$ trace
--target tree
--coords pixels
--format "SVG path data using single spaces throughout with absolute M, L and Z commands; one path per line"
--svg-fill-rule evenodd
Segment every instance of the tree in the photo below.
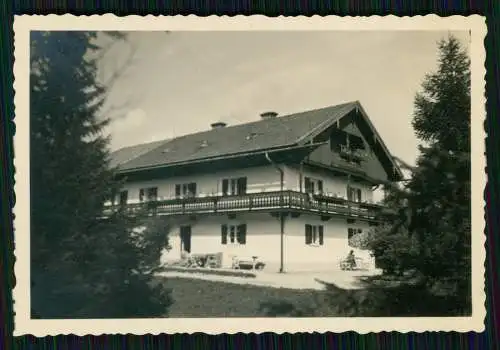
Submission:
M 102 219 L 103 205 L 120 187 L 121 183 L 115 180 L 114 171 L 109 166 L 108 137 L 102 135 L 103 128 L 109 123 L 109 119 L 97 116 L 105 100 L 106 89 L 96 81 L 96 60 L 88 58 L 90 52 L 100 49 L 92 44 L 96 33 L 72 31 L 68 32 L 31 32 L 30 155 L 31 207 L 31 249 L 32 311 L 39 317 L 143 317 L 164 315 L 170 302 L 169 293 L 152 287 L 153 278 L 151 271 L 158 262 L 160 252 L 167 242 L 168 225 L 159 226 L 157 219 L 144 220 L 139 217 L 128 217 L 121 211 L 106 219 Z M 139 233 L 135 232 L 138 226 L 145 228 Z
M 427 144 L 420 147 L 420 153 L 416 166 L 411 168 L 412 176 L 402 190 L 394 190 L 389 201 L 400 214 L 397 220 L 385 229 L 379 230 L 371 244 L 379 260 L 388 255 L 393 263 L 405 269 L 415 269 L 423 275 L 429 288 L 435 288 L 438 284 L 441 289 L 448 287 L 444 293 L 457 298 L 457 303 L 466 307 L 457 312 L 470 313 L 471 256 L 470 250 L 470 73 L 468 56 L 457 39 L 452 36 L 439 42 L 439 59 L 437 71 L 426 76 L 422 85 L 423 91 L 417 94 L 415 100 L 415 110 L 412 123 L 417 136 Z M 396 251 L 386 241 L 391 238 L 395 239 L 396 244 L 411 244 L 412 249 Z M 409 258 L 409 251 L 413 252 Z

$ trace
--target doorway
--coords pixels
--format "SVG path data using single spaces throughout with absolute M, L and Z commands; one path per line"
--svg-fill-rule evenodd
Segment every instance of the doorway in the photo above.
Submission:
M 181 250 L 181 254 L 184 251 L 191 253 L 191 226 L 181 226 L 180 229 Z

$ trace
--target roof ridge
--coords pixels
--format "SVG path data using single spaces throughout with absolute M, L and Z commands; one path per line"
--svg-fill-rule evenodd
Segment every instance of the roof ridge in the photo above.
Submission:
M 293 117 L 300 117 L 301 115 L 305 115 L 309 113 L 316 112 L 332 108 L 343 108 L 351 104 L 355 104 L 359 101 L 350 101 L 348 102 L 311 109 L 304 111 L 292 113 L 281 116 L 271 119 L 264 119 L 241 123 L 239 124 L 225 126 L 222 130 L 232 129 L 260 123 L 269 122 L 269 120 L 282 120 L 287 119 Z M 209 129 L 173 137 L 159 141 L 153 141 L 156 142 L 169 142 L 180 139 L 196 135 L 200 135 L 206 133 L 210 133 L 214 131 L 214 129 Z M 134 145 L 125 147 L 120 149 L 124 149 L 128 147 L 132 147 L 146 144 L 140 143 Z M 150 151 L 157 149 L 158 148 L 154 148 Z

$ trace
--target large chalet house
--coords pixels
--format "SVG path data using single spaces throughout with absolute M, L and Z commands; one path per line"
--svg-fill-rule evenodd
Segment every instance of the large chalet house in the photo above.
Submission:
M 374 266 L 369 253 L 351 245 L 351 237 L 376 224 L 381 206 L 373 202 L 373 190 L 385 182 L 402 180 L 402 173 L 358 101 L 284 116 L 271 112 L 262 113 L 256 121 L 233 126 L 220 122 L 213 123 L 209 130 L 162 141 L 123 148 L 112 154 L 112 165 L 118 168 L 118 175 L 125 179 L 125 184 L 108 209 L 147 207 L 152 215 L 162 216 L 170 223 L 169 244 L 171 248 L 163 257 L 164 262 L 180 258 L 182 251 L 198 254 L 222 253 L 224 267 L 230 267 L 233 256 L 256 257 L 266 263 L 266 271 L 301 271 L 338 268 L 338 262 L 351 251 Z

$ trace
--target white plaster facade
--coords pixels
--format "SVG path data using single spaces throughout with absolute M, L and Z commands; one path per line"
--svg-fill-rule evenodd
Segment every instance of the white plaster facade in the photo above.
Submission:
M 226 268 L 231 266 L 232 256 L 249 258 L 256 256 L 266 263 L 266 270 L 279 271 L 281 251 L 280 220 L 267 213 L 246 213 L 237 215 L 233 220 L 224 214 L 199 217 L 194 222 L 184 222 L 191 227 L 191 254 L 223 253 L 223 263 Z M 337 269 L 339 261 L 345 257 L 351 249 L 368 264 L 368 268 L 374 268 L 374 262 L 368 251 L 359 250 L 348 245 L 348 227 L 360 228 L 364 230 L 370 229 L 368 224 L 360 222 L 353 224 L 348 224 L 345 219 L 332 218 L 328 221 L 322 221 L 318 216 L 305 214 L 296 218 L 289 216 L 285 219 L 284 232 L 284 271 L 312 271 Z M 223 224 L 230 225 L 246 224 L 246 241 L 244 245 L 236 243 L 221 244 L 221 228 Z M 162 259 L 163 263 L 180 258 L 182 248 L 180 234 L 180 224 L 171 228 L 169 235 L 170 252 L 164 251 Z M 306 245 L 305 234 L 305 224 L 323 226 L 323 245 Z
M 271 192 L 280 190 L 280 175 L 276 168 L 270 165 L 257 167 L 236 169 L 232 170 L 216 172 L 211 172 L 189 176 L 173 177 L 166 179 L 156 179 L 147 181 L 127 183 L 123 189 L 128 191 L 128 203 L 135 203 L 139 202 L 139 192 L 141 188 L 158 187 L 157 195 L 159 200 L 163 200 L 175 198 L 175 185 L 194 182 L 197 186 L 197 196 L 201 197 L 213 195 L 222 195 L 222 180 L 229 178 L 247 177 L 247 193 Z M 321 179 L 323 182 L 323 192 L 328 194 L 346 198 L 347 194 L 347 178 L 328 176 L 321 172 L 313 172 L 309 170 L 303 170 L 303 180 L 305 176 L 315 179 Z M 284 171 L 284 189 L 289 190 L 300 191 L 300 170 L 284 165 L 280 166 Z M 352 186 L 362 189 L 362 200 L 370 203 L 373 199 L 373 194 L 370 186 L 366 184 L 350 182 Z M 304 182 L 301 189 L 304 191 Z

